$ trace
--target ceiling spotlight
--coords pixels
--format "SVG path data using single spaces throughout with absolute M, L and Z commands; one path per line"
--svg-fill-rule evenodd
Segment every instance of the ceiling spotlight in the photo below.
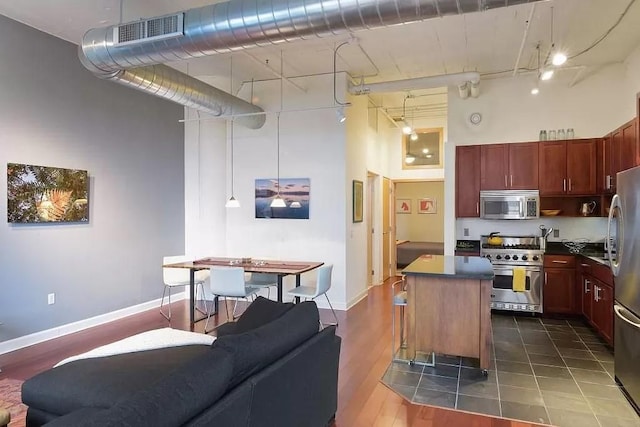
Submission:
M 479 95 L 480 91 L 479 87 L 480 81 L 472 82 L 474 81 L 470 82 L 470 94 L 473 98 L 477 98 Z
M 425 148 L 421 151 L 425 154 L 428 154 L 429 153 L 429 149 L 428 148 Z
M 417 132 L 413 131 L 410 136 L 411 141 L 416 141 L 418 138 Z
M 339 107 L 336 111 L 336 115 L 339 122 L 340 123 L 344 123 L 346 119 L 346 117 L 344 113 L 344 107 Z
M 554 71 L 549 69 L 542 71 L 540 77 L 541 80 L 546 81 L 551 79 L 554 73 Z
M 302 207 L 300 202 L 296 201 L 293 201 L 290 205 L 289 207 L 292 208 L 300 208 Z
M 459 94 L 460 98 L 462 99 L 466 99 L 469 97 L 470 91 L 470 84 L 467 82 L 464 83 L 458 86 Z
M 531 89 L 531 94 L 533 95 L 537 95 L 539 92 L 539 88 L 535 87 Z
M 555 53 L 555 54 L 552 59 L 552 64 L 555 66 L 560 66 L 566 62 L 567 60 L 567 56 L 563 53 L 559 52 Z
M 405 121 L 404 123 L 403 121 L 402 132 L 407 135 L 408 135 L 412 133 L 412 129 L 410 125 Z
M 410 164 L 411 164 L 415 161 L 415 157 L 411 155 L 407 155 L 405 158 L 405 163 Z

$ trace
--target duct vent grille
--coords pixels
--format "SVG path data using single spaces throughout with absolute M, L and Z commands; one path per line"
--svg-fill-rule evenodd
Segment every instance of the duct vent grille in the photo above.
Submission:
M 127 45 L 135 43 L 143 43 L 150 41 L 183 36 L 184 20 L 184 14 L 181 13 L 123 24 L 114 27 L 114 40 L 116 46 Z

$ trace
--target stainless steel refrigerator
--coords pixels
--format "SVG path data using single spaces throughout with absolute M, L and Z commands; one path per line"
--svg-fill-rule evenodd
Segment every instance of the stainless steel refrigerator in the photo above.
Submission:
M 617 193 L 613 198 L 609 214 L 608 229 L 608 243 L 613 238 L 614 245 L 608 245 L 615 287 L 614 320 L 614 342 L 615 376 L 618 383 L 622 385 L 628 396 L 634 403 L 637 410 L 640 405 L 640 166 L 617 174 Z M 616 254 L 611 253 L 615 247 Z

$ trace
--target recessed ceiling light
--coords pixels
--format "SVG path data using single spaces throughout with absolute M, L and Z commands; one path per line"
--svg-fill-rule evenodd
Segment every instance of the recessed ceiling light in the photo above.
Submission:
M 554 71 L 552 70 L 546 70 L 541 73 L 540 79 L 544 81 L 551 79 L 554 73 Z
M 104 19 L 106 20 L 101 20 L 100 19 L 99 24 L 104 24 L 108 22 L 108 20 Z
M 558 66 L 562 65 L 563 64 L 567 61 L 567 57 L 564 53 L 558 52 L 553 56 L 552 61 L 553 65 Z
M 429 149 L 428 148 L 425 148 L 421 151 L 425 154 L 428 154 L 429 153 Z
M 531 89 L 531 94 L 533 95 L 537 95 L 539 93 L 539 89 L 536 87 Z

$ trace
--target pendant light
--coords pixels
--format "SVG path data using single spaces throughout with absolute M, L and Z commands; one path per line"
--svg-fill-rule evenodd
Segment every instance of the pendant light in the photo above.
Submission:
M 231 123 L 230 137 L 231 149 L 231 196 L 224 206 L 227 208 L 239 208 L 240 204 L 238 200 L 234 198 L 234 150 L 233 145 L 234 125 L 234 121 L 232 118 Z
M 239 208 L 240 204 L 238 200 L 234 197 L 234 140 L 234 120 L 232 116 L 230 131 L 230 144 L 231 154 L 230 158 L 231 162 L 231 197 L 227 201 L 225 205 L 226 208 Z M 232 56 L 230 59 L 230 94 L 234 93 L 233 92 L 232 69 L 233 69 L 232 62 Z
M 281 50 L 280 73 L 280 110 L 277 115 L 277 194 L 275 198 L 271 201 L 270 207 L 275 208 L 281 208 L 286 207 L 285 201 L 281 198 L 280 193 L 280 126 L 280 114 L 283 108 L 283 67 L 282 52 Z

